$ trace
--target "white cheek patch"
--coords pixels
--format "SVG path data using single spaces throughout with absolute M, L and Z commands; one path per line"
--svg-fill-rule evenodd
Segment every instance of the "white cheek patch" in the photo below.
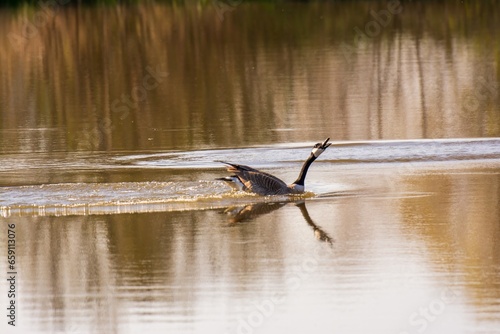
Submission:
M 319 155 L 324 151 L 324 149 L 320 148 L 313 148 L 312 153 L 316 158 L 320 156 Z

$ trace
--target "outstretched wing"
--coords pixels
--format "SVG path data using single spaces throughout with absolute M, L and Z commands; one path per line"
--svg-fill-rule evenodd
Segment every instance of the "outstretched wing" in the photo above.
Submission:
M 248 166 L 229 163 L 222 161 L 220 161 L 228 166 L 227 171 L 234 173 L 245 186 L 248 191 L 261 195 L 277 195 L 289 193 L 289 189 L 285 182 L 270 174 L 258 170 Z
M 240 179 L 247 188 L 252 192 L 256 193 L 260 195 L 273 195 L 288 194 L 288 188 L 286 184 L 281 180 L 269 174 L 261 172 L 255 172 L 251 171 L 249 172 L 243 172 L 238 175 Z

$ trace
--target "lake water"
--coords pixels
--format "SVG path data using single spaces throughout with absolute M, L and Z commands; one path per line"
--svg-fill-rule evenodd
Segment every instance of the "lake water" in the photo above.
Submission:
M 468 3 L 330 2 L 292 3 L 248 3 L 216 1 L 205 5 L 154 4 L 78 7 L 62 3 L 56 6 L 0 9 L 0 245 L 1 333 L 305 333 L 500 333 L 500 19 L 495 2 Z M 313 144 L 328 137 L 334 142 L 311 167 L 306 181 L 307 193 L 296 197 L 262 197 L 233 191 L 215 178 L 228 175 L 220 160 L 246 164 L 293 182 Z M 7 257 L 9 240 L 15 240 L 15 263 L 11 269 Z M 15 327 L 8 324 L 9 304 L 15 301 Z M 15 298 L 9 296 L 10 276 L 15 275 Z

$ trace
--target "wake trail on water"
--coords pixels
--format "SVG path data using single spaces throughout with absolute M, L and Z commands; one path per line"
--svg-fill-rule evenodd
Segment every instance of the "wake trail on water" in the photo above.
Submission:
M 114 155 L 80 156 L 72 160 L 66 156 L 66 165 L 61 165 L 57 172 L 73 172 L 76 165 L 80 170 L 105 171 L 111 173 L 144 169 L 153 171 L 174 169 L 183 172 L 182 176 L 173 181 L 94 183 L 90 182 L 58 183 L 35 185 L 21 185 L 0 187 L 0 216 L 46 216 L 102 214 L 184 210 L 196 210 L 220 208 L 252 202 L 267 201 L 284 201 L 297 200 L 286 196 L 261 197 L 251 194 L 231 191 L 223 182 L 213 180 L 227 174 L 224 168 L 217 160 L 223 160 L 246 164 L 272 173 L 285 179 L 293 177 L 309 152 L 311 144 L 306 143 L 230 149 Z M 498 173 L 500 165 L 500 138 L 475 139 L 417 140 L 353 142 L 335 142 L 313 166 L 307 192 L 302 199 L 317 198 L 330 198 L 338 196 L 356 196 L 371 189 L 357 189 L 343 182 L 344 178 L 356 173 L 367 180 L 383 175 L 401 175 L 424 172 L 453 173 Z M 43 156 L 23 159 L 12 156 L 0 157 L 0 176 L 15 172 L 33 173 L 42 168 L 46 161 L 53 163 L 54 159 Z

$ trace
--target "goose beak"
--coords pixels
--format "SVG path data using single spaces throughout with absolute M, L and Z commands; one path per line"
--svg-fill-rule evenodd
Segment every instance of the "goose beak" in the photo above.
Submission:
M 330 139 L 331 138 L 327 138 L 321 145 L 321 148 L 324 149 L 328 148 L 328 147 L 332 144 L 327 142 L 330 140 Z

